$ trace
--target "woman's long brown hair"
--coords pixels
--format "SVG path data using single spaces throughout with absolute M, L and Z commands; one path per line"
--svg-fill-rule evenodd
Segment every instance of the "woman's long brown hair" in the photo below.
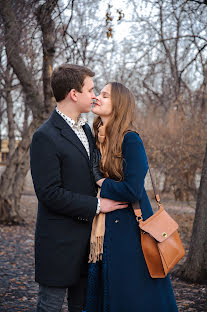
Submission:
M 98 129 L 101 124 L 101 118 L 98 116 L 94 121 L 93 125 L 97 146 L 101 150 L 102 154 L 101 165 L 101 171 L 108 177 L 117 181 L 123 180 L 124 176 L 123 169 L 123 165 L 122 144 L 125 133 L 129 130 L 136 130 L 134 124 L 136 120 L 136 107 L 134 97 L 127 87 L 117 82 L 110 82 L 111 87 L 111 91 L 112 113 L 108 122 L 106 126 L 105 133 L 105 139 L 103 143 L 99 143 L 98 138 Z

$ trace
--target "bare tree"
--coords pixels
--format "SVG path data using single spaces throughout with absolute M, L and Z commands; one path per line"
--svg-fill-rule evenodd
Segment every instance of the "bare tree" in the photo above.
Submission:
M 31 109 L 34 118 L 23 137 L 17 148 L 11 157 L 10 161 L 3 174 L 0 181 L 1 194 L 0 195 L 0 221 L 6 223 L 17 223 L 22 221 L 22 218 L 19 213 L 20 203 L 20 199 L 24 182 L 24 178 L 29 168 L 29 156 L 28 151 L 32 135 L 34 131 L 48 116 L 53 106 L 52 96 L 49 87 L 48 81 L 52 71 L 52 66 L 55 49 L 55 32 L 54 23 L 51 16 L 57 4 L 57 0 L 47 1 L 39 6 L 36 11 L 37 20 L 42 32 L 43 64 L 43 88 L 44 100 L 40 95 L 37 85 L 21 53 L 21 47 L 19 43 L 21 25 L 14 8 L 9 0 L 0 3 L 0 14 L 4 24 L 5 42 L 7 57 L 10 65 L 13 69 L 22 86 L 25 96 L 26 103 Z M 23 1 L 21 9 L 26 10 L 28 3 Z M 14 4 L 19 6 L 19 1 Z M 32 14 L 30 10 L 28 14 Z
M 56 65 L 66 61 L 85 65 L 94 68 L 100 59 L 100 53 L 97 55 L 97 50 L 101 51 L 101 45 L 102 37 L 105 38 L 104 17 L 103 13 L 103 19 L 98 18 L 97 9 L 101 1 L 90 1 L 82 0 L 77 3 L 73 0 L 68 2 L 66 6 L 57 0 L 49 1 L 33 1 L 21 0 L 12 2 L 8 0 L 0 4 L 0 14 L 4 27 L 4 39 L 8 61 L 16 77 L 21 85 L 19 92 L 20 100 L 23 104 L 19 109 L 23 123 L 23 127 L 16 123 L 15 128 L 22 137 L 22 139 L 9 161 L 0 182 L 1 191 L 0 198 L 0 218 L 1 222 L 17 222 L 22 220 L 19 214 L 19 201 L 23 185 L 24 177 L 29 167 L 29 163 L 28 150 L 32 134 L 35 130 L 48 116 L 55 104 L 51 95 L 50 84 L 50 76 L 52 72 L 53 61 Z M 70 14 L 64 15 L 65 9 L 69 9 Z M 56 51 L 56 59 L 53 58 Z M 96 25 L 99 19 L 99 26 Z M 42 34 L 42 40 L 39 39 Z
M 153 115 L 151 125 L 147 128 L 147 122 L 143 123 L 147 131 L 153 131 L 148 142 L 151 152 L 151 158 L 155 166 L 159 162 L 161 167 L 166 166 L 166 174 L 175 178 L 170 181 L 170 187 L 176 187 L 176 192 L 184 190 L 180 199 L 185 199 L 186 184 L 190 194 L 192 194 L 195 174 L 196 170 L 202 167 L 202 161 L 206 139 L 206 93 L 206 66 L 207 60 L 206 56 L 207 44 L 206 30 L 207 26 L 206 22 L 207 10 L 206 1 L 200 1 L 148 0 L 152 10 L 149 17 L 142 16 L 136 11 L 137 19 L 144 24 L 146 33 L 151 35 L 151 40 L 147 40 L 145 46 L 151 49 L 152 57 L 147 54 L 147 68 L 143 76 L 143 85 L 145 92 L 142 97 L 144 103 L 148 102 L 152 107 L 154 102 L 158 108 L 156 116 L 151 108 Z M 197 204 L 190 248 L 187 259 L 180 272 L 184 278 L 194 282 L 205 282 L 207 275 L 207 230 L 206 226 L 207 218 L 206 200 L 207 178 L 207 150 L 204 159 L 200 187 L 197 196 Z M 151 111 L 148 106 L 147 113 Z
M 136 1 L 132 1 L 134 6 L 133 17 L 133 33 L 138 39 L 138 45 L 142 40 L 142 48 L 140 53 L 139 46 L 137 50 L 142 57 L 142 62 L 138 63 L 136 69 L 142 81 L 142 89 L 145 90 L 145 95 L 153 105 L 159 109 L 162 108 L 164 113 L 173 105 L 180 111 L 187 109 L 189 111 L 189 106 L 196 104 L 191 102 L 192 94 L 192 89 L 198 88 L 201 84 L 206 61 L 206 57 L 207 39 L 205 35 L 205 22 L 206 8 L 200 6 L 193 10 L 193 5 L 188 1 L 160 0 L 156 1 L 152 0 L 141 2 L 149 7 L 143 15 L 144 7 L 142 11 Z M 189 105 L 183 107 L 181 99 L 184 95 Z M 199 108 L 197 102 L 195 107 Z M 136 46 L 136 39 L 133 45 Z
M 12 82 L 13 79 L 11 69 L 9 64 L 7 64 L 7 66 L 5 74 L 5 78 L 6 96 L 5 100 L 7 104 L 7 110 L 8 128 L 8 136 L 9 142 L 8 147 L 9 149 L 8 160 L 10 159 L 15 150 L 15 126 L 13 110 L 13 102 L 11 94 Z
M 207 232 L 206 228 L 207 220 L 207 191 L 206 193 L 207 187 L 207 144 L 206 146 L 206 150 L 204 159 L 200 184 L 196 206 L 196 210 L 191 240 L 190 247 L 187 259 L 183 266 L 180 270 L 179 274 L 186 279 L 195 282 L 205 282 L 207 278 Z

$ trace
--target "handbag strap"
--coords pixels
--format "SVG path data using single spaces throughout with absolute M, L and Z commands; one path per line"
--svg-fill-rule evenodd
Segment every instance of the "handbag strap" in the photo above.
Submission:
M 152 176 L 152 173 L 150 169 L 149 162 L 148 163 L 148 168 L 150 175 L 151 180 L 154 193 L 155 197 L 156 200 L 159 206 L 161 205 L 160 197 L 157 191 L 157 189 L 155 185 L 154 180 Z M 133 130 L 128 129 L 128 130 L 125 131 L 125 135 L 126 134 L 130 132 L 134 132 L 138 134 L 139 136 L 139 133 Z M 135 203 L 132 205 L 140 206 L 139 203 L 139 201 Z M 135 209 L 137 209 L 136 207 Z
M 155 199 L 158 205 L 159 208 L 161 205 L 160 197 L 157 191 L 157 190 L 152 174 L 149 164 L 149 161 L 148 163 L 148 168 L 150 176 L 153 189 L 155 197 Z M 136 218 L 138 222 L 142 220 L 142 214 L 140 206 L 139 199 L 138 201 L 132 204 L 132 206 L 134 210 L 134 212 L 136 216 Z M 134 132 L 138 134 L 139 136 L 139 133 L 133 130 L 127 130 L 125 133 L 125 134 L 129 132 Z
M 140 200 L 136 201 L 137 202 L 132 204 L 132 208 L 134 209 L 134 213 L 136 217 L 137 222 L 139 223 L 143 220 L 142 217 L 142 212 L 139 201 Z M 148 163 L 148 167 L 151 180 L 152 184 L 152 186 L 155 196 L 155 198 L 159 208 L 160 208 L 161 204 L 160 199 L 160 197 L 157 191 L 157 189 L 154 182 L 152 175 L 152 173 L 150 169 L 149 165 Z
M 138 201 L 132 204 L 133 209 L 136 216 L 136 217 L 138 224 L 141 220 L 142 222 L 142 213 L 140 205 L 139 200 Z M 159 208 L 161 205 L 160 197 L 157 191 L 157 189 L 154 182 L 152 175 L 152 173 L 150 169 L 149 165 L 148 163 L 148 168 L 150 175 L 151 180 L 154 193 L 156 201 L 158 205 Z
M 155 197 L 156 200 L 159 206 L 160 206 L 161 203 L 159 194 L 158 193 L 157 189 L 155 185 L 154 179 L 153 179 L 151 170 L 149 165 L 148 163 L 148 167 L 149 171 L 152 184 Z

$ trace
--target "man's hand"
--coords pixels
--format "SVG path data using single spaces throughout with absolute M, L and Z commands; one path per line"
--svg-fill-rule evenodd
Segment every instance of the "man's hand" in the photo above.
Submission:
M 128 203 L 126 202 L 120 202 L 105 198 L 100 198 L 100 212 L 106 213 L 119 209 L 126 208 L 128 207 Z

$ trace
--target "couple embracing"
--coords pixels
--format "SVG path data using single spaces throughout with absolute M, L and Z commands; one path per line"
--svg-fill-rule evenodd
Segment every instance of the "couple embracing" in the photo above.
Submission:
M 51 82 L 52 89 L 57 105 L 49 119 L 34 133 L 31 146 L 31 171 L 36 194 L 38 199 L 38 208 L 35 238 L 35 279 L 39 284 L 37 312 L 60 312 L 67 293 L 69 312 L 176 312 L 177 308 L 169 277 L 162 279 L 151 279 L 144 258 L 141 247 L 139 230 L 131 204 L 139 200 L 144 220 L 153 214 L 144 186 L 144 181 L 148 168 L 147 159 L 142 141 L 136 131 L 136 108 L 133 94 L 122 83 L 112 82 L 105 85 L 97 97 L 94 95 L 93 71 L 83 66 L 64 64 L 53 71 Z M 91 111 L 97 115 L 93 125 L 94 135 L 81 114 L 90 112 L 94 98 L 96 102 Z

